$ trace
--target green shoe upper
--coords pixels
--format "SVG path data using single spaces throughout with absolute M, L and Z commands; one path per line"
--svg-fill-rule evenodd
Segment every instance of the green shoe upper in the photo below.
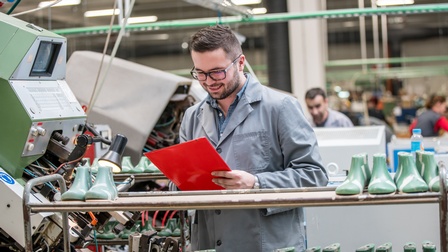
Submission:
M 392 243 L 388 242 L 386 243 L 381 245 L 377 247 L 376 252 L 392 252 Z
M 420 164 L 421 162 L 421 173 L 424 180 L 427 184 L 429 188 L 430 191 L 440 192 L 440 185 L 439 170 L 435 160 L 434 153 L 435 152 L 426 151 L 422 151 L 424 152 L 420 152 L 419 161 Z
M 94 183 L 85 196 L 85 200 L 115 200 L 118 196 L 118 192 L 113 179 L 112 170 L 110 167 L 103 167 L 98 167 L 98 172 Z
M 74 180 L 71 186 L 70 185 L 70 189 L 61 195 L 61 200 L 63 201 L 76 200 L 84 201 L 85 200 L 85 196 L 87 192 L 91 187 L 92 186 L 92 182 L 90 172 L 90 166 L 86 165 L 84 166 L 77 167 L 75 171 L 76 171 Z
M 370 171 L 367 160 L 367 154 L 363 153 L 361 154 L 357 154 L 352 156 L 351 162 L 351 166 L 348 174 L 346 178 L 341 185 L 336 188 L 336 194 L 341 195 L 353 195 L 362 193 L 364 188 L 367 184 L 371 176 Z
M 373 164 L 371 180 L 370 180 L 368 188 L 368 192 L 372 194 L 387 194 L 394 193 L 397 189 L 395 184 L 390 174 L 387 169 L 386 156 L 384 153 L 378 153 L 373 155 Z
M 340 243 L 334 243 L 328 246 L 324 247 L 322 251 L 325 252 L 340 252 Z
M 129 156 L 123 156 L 122 158 L 122 162 L 121 164 L 122 168 L 121 173 L 130 173 L 134 168 L 133 163 L 132 165 L 131 157 Z
M 375 250 L 375 245 L 372 243 L 368 244 L 367 244 L 356 249 L 356 252 L 374 252 Z
M 395 176 L 395 181 L 397 188 L 399 192 L 407 193 L 424 192 L 428 191 L 428 187 L 426 183 L 420 175 L 417 170 L 412 154 L 407 152 L 398 152 L 398 172 Z

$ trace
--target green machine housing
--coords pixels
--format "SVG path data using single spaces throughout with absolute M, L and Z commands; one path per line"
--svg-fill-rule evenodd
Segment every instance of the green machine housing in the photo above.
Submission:
M 4 14 L 0 13 L 0 132 L 0 166 L 12 176 L 17 179 L 22 177 L 25 167 L 44 155 L 49 148 L 58 154 L 57 156 L 66 157 L 75 146 L 74 140 L 79 133 L 79 126 L 85 124 L 86 116 L 81 106 L 65 81 L 67 44 L 65 38 L 34 25 Z

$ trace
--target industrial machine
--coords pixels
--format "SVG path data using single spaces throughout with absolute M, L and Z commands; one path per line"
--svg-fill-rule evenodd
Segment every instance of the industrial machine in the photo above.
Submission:
M 84 52 L 75 54 L 72 60 L 74 67 L 69 71 L 67 61 L 67 42 L 65 38 L 37 26 L 4 14 L 0 12 L 0 107 L 0 129 L 3 133 L 0 139 L 0 205 L 3 216 L 0 220 L 0 250 L 22 251 L 28 248 L 24 227 L 24 189 L 26 182 L 33 178 L 54 174 L 61 174 L 69 188 L 77 166 L 85 165 L 88 160 L 84 158 L 91 145 L 111 146 L 103 158 L 113 149 L 125 151 L 123 146 L 117 147 L 118 142 L 126 144 L 124 135 L 118 134 L 110 140 L 111 128 L 129 136 L 130 142 L 126 155 L 134 156 L 134 163 L 139 158 L 150 134 L 169 103 L 176 102 L 177 90 L 184 90 L 188 79 L 118 59 L 112 65 L 112 76 L 106 80 L 110 83 L 101 94 L 89 118 L 107 130 L 87 122 L 87 115 L 84 110 L 91 90 L 89 86 L 96 73 L 97 66 L 101 63 L 97 54 Z M 69 216 L 70 225 L 69 236 L 72 247 L 83 247 L 90 242 L 94 232 L 109 228 L 112 220 L 115 224 L 112 232 L 117 233 L 128 230 L 137 230 L 142 212 L 71 212 Z M 33 251 L 63 251 L 63 234 L 61 213 L 33 213 L 31 220 Z M 49 202 L 61 199 L 59 185 L 55 181 L 34 187 L 29 198 L 29 202 Z M 129 102 L 129 96 L 116 93 L 117 88 L 129 81 L 136 89 L 126 89 L 137 94 L 157 94 L 157 99 L 145 99 Z M 148 241 L 156 239 L 152 246 L 165 247 L 173 247 L 174 242 L 165 243 L 165 238 L 157 237 L 146 235 Z M 125 179 L 117 188 L 120 192 L 127 191 L 133 184 L 132 178 Z M 118 103 L 122 105 L 118 110 L 121 114 L 117 114 L 116 106 L 111 110 L 110 102 Z M 80 66 L 85 71 L 79 74 L 66 74 L 79 70 Z M 187 94 L 180 94 L 182 101 Z M 85 64 L 76 61 L 86 60 Z M 124 70 L 129 74 L 123 75 Z
M 86 123 L 86 114 L 65 80 L 66 66 L 66 39 L 34 25 L 0 13 L 0 95 L 0 117 L 2 121 L 0 129 L 3 133 L 0 139 L 0 192 L 2 196 L 0 200 L 3 217 L 0 220 L 0 248 L 15 251 L 23 251 L 25 243 L 23 209 L 24 184 L 30 179 L 55 173 L 63 175 L 69 185 L 74 168 L 81 163 L 88 147 L 96 141 L 111 145 L 110 141 L 97 134 L 94 128 Z M 33 239 L 33 250 L 56 250 L 60 246 L 63 233 L 60 214 L 52 213 L 38 213 L 31 216 L 31 223 Z M 73 213 L 71 217 L 72 223 L 71 238 L 74 242 L 78 239 L 89 234 L 92 228 L 89 217 L 82 213 Z M 47 183 L 33 189 L 30 202 L 47 202 L 61 198 L 57 184 Z M 92 216 L 96 220 L 100 217 Z
M 75 148 L 75 139 L 82 133 L 86 120 L 86 115 L 65 81 L 66 61 L 66 39 L 34 25 L 0 13 L 0 29 L 3 33 L 0 37 L 0 101 L 2 122 L 0 128 L 3 133 L 0 140 L 0 172 L 2 180 L 0 187 L 3 218 L 0 219 L 1 237 L 1 245 L 13 250 L 20 250 L 24 245 L 23 211 L 22 206 L 23 187 L 27 180 L 34 177 L 41 176 L 55 172 L 58 168 L 50 165 L 57 165 L 61 167 L 59 171 L 63 174 L 72 171 L 80 154 L 72 152 Z M 35 242 L 35 246 L 54 247 L 58 245 L 60 237 L 60 218 L 55 213 L 45 213 L 32 216 L 33 235 Z M 38 201 L 45 201 L 50 200 L 58 194 L 57 188 L 51 184 L 47 184 L 34 193 L 31 200 Z M 72 161 L 70 165 L 60 166 L 60 165 Z

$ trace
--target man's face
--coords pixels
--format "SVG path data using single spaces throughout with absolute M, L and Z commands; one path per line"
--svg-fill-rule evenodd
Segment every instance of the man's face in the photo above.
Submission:
M 327 107 L 328 109 L 328 104 L 327 99 L 324 99 L 322 95 L 318 95 L 313 99 L 305 99 L 308 110 L 312 117 L 315 124 L 320 124 L 324 122 L 328 116 L 328 112 Z
M 218 100 L 222 100 L 227 98 L 230 96 L 234 97 L 243 83 L 240 83 L 239 67 L 245 55 L 240 56 L 232 62 L 232 60 L 227 58 L 225 52 L 221 49 L 213 51 L 201 52 L 192 51 L 191 54 L 194 65 L 194 70 L 199 73 L 209 73 L 213 71 L 219 71 L 227 69 L 225 72 L 225 78 L 221 80 L 214 80 L 208 75 L 205 81 L 199 81 L 205 91 L 207 91 L 211 97 Z

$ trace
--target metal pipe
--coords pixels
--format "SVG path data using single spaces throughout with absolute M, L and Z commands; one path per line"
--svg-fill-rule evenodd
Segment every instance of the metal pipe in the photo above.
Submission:
M 359 65 L 366 64 L 364 65 L 382 64 L 386 64 L 409 63 L 431 62 L 442 61 L 448 61 L 448 56 L 426 56 L 424 57 L 406 57 L 384 58 L 375 58 L 364 60 L 354 59 L 329 61 L 326 63 L 326 67 L 332 67 L 353 66 Z
M 25 242 L 25 251 L 30 252 L 34 251 L 33 250 L 32 236 L 31 229 L 31 211 L 30 202 L 31 192 L 33 187 L 39 185 L 52 181 L 58 181 L 61 193 L 64 193 L 66 190 L 66 184 L 64 179 L 60 174 L 55 174 L 46 176 L 34 178 L 28 181 L 25 186 L 23 194 L 23 214 L 24 220 Z M 62 212 L 63 231 L 64 239 L 64 251 L 70 251 L 70 246 L 68 236 L 69 227 L 68 222 L 68 212 Z M 48 212 L 54 212 L 54 208 L 53 210 L 45 211 Z
M 371 195 L 366 193 L 359 195 L 342 196 L 336 195 L 334 191 L 300 192 L 285 192 L 281 189 L 276 192 L 266 192 L 262 189 L 255 193 L 253 193 L 258 190 L 236 190 L 240 193 L 226 193 L 226 191 L 218 191 L 214 194 L 210 193 L 205 195 L 184 195 L 181 191 L 176 195 L 162 196 L 154 197 L 155 193 L 147 197 L 120 197 L 114 201 L 90 201 L 82 202 L 72 201 L 41 203 L 30 203 L 29 206 L 32 212 L 38 212 L 57 211 L 62 212 L 85 211 L 97 211 L 101 212 L 110 211 L 138 211 L 143 209 L 148 210 L 182 210 L 195 209 L 200 210 L 249 208 L 254 209 L 272 207 L 338 206 L 361 205 L 384 204 L 436 203 L 439 201 L 439 193 L 426 193 L 383 195 Z
M 361 16 L 363 15 L 359 16 L 359 25 L 360 33 L 361 53 L 361 59 L 362 61 L 366 60 L 367 56 L 366 41 L 366 35 L 365 20 L 365 16 Z M 358 0 L 358 5 L 359 9 L 364 9 L 364 0 Z M 364 73 L 367 72 L 367 66 L 366 64 L 362 64 L 362 69 Z
M 215 25 L 218 21 L 222 24 L 260 23 L 278 22 L 282 22 L 299 19 L 326 18 L 324 19 L 337 18 L 354 17 L 360 15 L 370 16 L 370 15 L 393 14 L 397 14 L 402 15 L 407 14 L 448 12 L 448 4 L 427 4 L 423 5 L 397 6 L 385 8 L 375 8 L 331 10 L 305 13 L 278 13 L 259 15 L 255 15 L 249 18 L 237 16 L 218 17 L 204 18 L 174 20 L 140 24 L 130 24 L 126 25 L 126 31 L 138 31 L 155 30 L 179 28 L 194 27 L 201 27 Z M 120 25 L 115 25 L 111 27 L 107 26 L 81 27 L 76 28 L 60 29 L 52 30 L 52 32 L 61 35 L 88 34 L 93 34 L 106 33 L 110 30 L 117 32 L 120 30 Z
M 443 161 L 440 161 L 438 164 L 439 171 L 440 185 L 439 213 L 440 225 L 440 235 L 441 251 L 443 252 L 447 252 L 448 245 L 447 236 L 447 220 L 448 218 L 447 213 L 448 215 L 447 208 L 447 202 L 446 177 L 446 167 Z

